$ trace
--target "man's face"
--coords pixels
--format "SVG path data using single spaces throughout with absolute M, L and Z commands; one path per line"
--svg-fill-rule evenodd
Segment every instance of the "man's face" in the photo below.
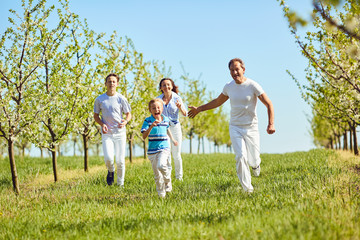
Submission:
M 118 86 L 117 78 L 113 76 L 110 76 L 107 80 L 105 84 L 105 85 L 109 91 L 110 88 L 111 90 L 115 89 L 115 91 L 117 86 Z
M 242 83 L 242 82 L 244 75 L 244 70 L 241 65 L 240 62 L 236 61 L 234 61 L 230 66 L 230 73 L 232 77 L 235 81 L 237 83 Z
M 152 115 L 156 118 L 156 116 L 162 115 L 161 114 L 163 110 L 163 104 L 159 102 L 155 102 L 151 104 L 150 107 L 150 111 Z

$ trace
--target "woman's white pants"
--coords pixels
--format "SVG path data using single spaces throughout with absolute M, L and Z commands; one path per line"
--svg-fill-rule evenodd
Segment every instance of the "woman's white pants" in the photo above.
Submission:
M 165 149 L 153 154 L 148 154 L 148 159 L 150 160 L 154 174 L 154 177 L 156 185 L 156 189 L 160 197 L 165 197 L 166 194 L 165 189 L 165 185 L 171 182 L 171 172 L 168 167 L 168 160 L 170 153 L 169 149 Z
M 171 124 L 169 128 L 171 133 L 173 137 L 178 143 L 177 147 L 169 140 L 171 142 L 171 156 L 169 154 L 168 163 L 168 167 L 171 174 L 172 169 L 171 162 L 171 157 L 172 154 L 173 160 L 174 158 L 175 175 L 176 179 L 182 180 L 183 178 L 183 170 L 181 154 L 182 138 L 181 123 L 176 123 L 178 124 Z
M 259 166 L 261 162 L 260 155 L 260 138 L 258 128 L 258 126 L 244 127 L 230 125 L 229 128 L 231 141 L 235 152 L 236 166 L 237 174 L 241 184 L 245 191 L 251 192 L 253 191 L 253 187 L 251 183 L 251 173 L 249 167 L 255 168 Z
M 126 127 L 120 129 L 120 127 L 116 133 L 110 133 L 102 134 L 102 142 L 104 158 L 105 163 L 108 171 L 113 172 L 115 171 L 114 161 L 114 157 L 115 157 L 117 168 L 117 185 L 124 185 L 125 171 L 125 158 L 126 136 Z

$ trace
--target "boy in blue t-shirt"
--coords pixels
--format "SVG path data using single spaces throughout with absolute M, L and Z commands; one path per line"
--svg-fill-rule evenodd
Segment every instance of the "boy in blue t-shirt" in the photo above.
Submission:
M 169 136 L 174 145 L 177 146 L 178 142 L 174 140 L 169 129 L 169 118 L 162 114 L 163 110 L 163 101 L 158 98 L 156 99 L 152 99 L 149 103 L 149 109 L 151 116 L 145 119 L 141 129 L 141 131 L 144 140 L 149 136 L 148 157 L 151 162 L 154 173 L 155 182 L 157 191 L 159 196 L 163 198 L 166 196 L 166 192 L 170 192 L 172 190 L 171 179 L 171 173 L 168 168 L 167 162 L 170 152 L 168 137 Z

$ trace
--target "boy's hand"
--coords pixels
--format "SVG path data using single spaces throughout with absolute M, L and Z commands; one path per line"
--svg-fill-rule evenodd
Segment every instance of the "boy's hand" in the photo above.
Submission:
M 152 124 L 153 127 L 158 125 L 161 121 L 157 120 L 155 120 Z
M 178 142 L 174 140 L 173 142 L 174 146 L 178 146 Z

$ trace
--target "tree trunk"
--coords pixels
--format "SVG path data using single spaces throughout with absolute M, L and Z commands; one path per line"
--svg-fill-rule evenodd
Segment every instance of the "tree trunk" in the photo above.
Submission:
M 77 142 L 76 137 L 73 141 L 73 156 L 76 156 L 76 144 Z
M 22 160 L 25 156 L 25 148 L 23 145 L 21 148 L 21 152 Z
M 130 163 L 132 163 L 133 155 L 133 154 L 132 139 L 130 139 L 128 143 L 129 143 L 129 157 Z
M 14 155 L 14 143 L 11 139 L 11 136 L 8 141 L 8 151 L 10 163 L 12 178 L 13 188 L 16 194 L 20 194 L 19 184 L 18 179 L 17 172 Z
M 330 138 L 330 149 L 333 149 L 333 140 L 334 139 Z
M 145 160 L 147 157 L 147 144 L 145 139 L 143 142 L 144 157 Z
M 201 139 L 198 135 L 198 143 L 197 154 L 201 153 L 200 152 L 200 148 L 201 140 L 200 142 Z
M 203 154 L 205 154 L 205 150 L 204 141 L 204 137 L 202 137 L 202 150 Z
M 191 134 L 189 139 L 190 141 L 189 140 L 190 147 L 190 154 L 192 154 L 192 136 Z
M 60 142 L 59 145 L 57 147 L 57 156 L 61 156 L 61 151 Z
M 84 134 L 82 134 L 83 141 L 84 151 L 84 171 L 87 172 L 88 172 L 88 152 L 89 148 L 88 143 L 88 139 L 86 135 Z
M 353 149 L 353 139 L 351 127 L 350 126 L 349 134 L 350 150 L 352 153 Z
M 52 160 L 53 170 L 54 177 L 54 181 L 57 182 L 58 178 L 57 171 L 57 157 L 56 153 L 57 147 L 55 146 L 54 145 L 51 149 Z
M 343 150 L 348 150 L 347 134 L 347 133 L 346 129 L 344 132 L 343 139 Z
M 98 142 L 96 145 L 96 150 L 97 156 L 100 156 L 100 145 Z
M 357 155 L 359 155 L 359 153 L 357 141 L 356 126 L 356 124 L 354 123 L 352 124 L 353 138 L 354 154 Z

